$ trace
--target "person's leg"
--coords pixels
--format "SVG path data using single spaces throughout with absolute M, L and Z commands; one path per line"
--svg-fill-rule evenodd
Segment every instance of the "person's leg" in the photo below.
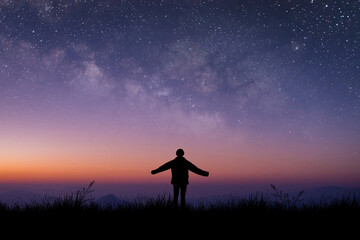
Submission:
M 181 206 L 182 208 L 185 207 L 186 203 L 185 197 L 186 195 L 187 185 L 183 185 L 185 186 L 181 186 Z
M 179 190 L 179 186 L 173 185 L 174 194 L 173 198 L 173 202 L 174 206 L 176 206 L 177 208 L 178 202 Z

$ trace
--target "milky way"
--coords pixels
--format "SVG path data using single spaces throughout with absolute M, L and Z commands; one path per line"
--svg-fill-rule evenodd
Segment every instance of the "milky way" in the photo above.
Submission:
M 263 139 L 286 142 L 290 139 L 296 139 L 296 143 L 339 145 L 346 148 L 344 158 L 351 158 L 350 165 L 359 157 L 358 148 L 360 141 L 360 36 L 359 25 L 360 1 L 110 1 L 54 1 L 23 1 L 0 0 L 0 127 L 10 135 L 21 126 L 51 129 L 55 126 L 59 128 L 103 128 L 113 132 L 128 130 L 135 136 L 141 137 L 141 133 L 175 135 L 185 131 L 188 136 L 226 135 L 233 142 L 242 136 L 257 141 Z

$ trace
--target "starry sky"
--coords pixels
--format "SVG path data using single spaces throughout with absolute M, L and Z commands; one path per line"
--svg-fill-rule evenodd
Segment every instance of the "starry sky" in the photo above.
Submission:
M 210 1 L 170 0 L 159 1 L 91 0 L 0 0 L 0 182 L 26 181 L 41 182 L 54 181 L 163 182 L 170 181 L 168 173 L 152 176 L 149 171 L 174 158 L 176 149 L 185 149 L 185 157 L 199 167 L 210 172 L 209 179 L 190 175 L 190 182 L 229 182 L 302 183 L 360 185 L 360 4 L 359 0 L 329 1 L 311 0 L 245 1 L 225 0 Z

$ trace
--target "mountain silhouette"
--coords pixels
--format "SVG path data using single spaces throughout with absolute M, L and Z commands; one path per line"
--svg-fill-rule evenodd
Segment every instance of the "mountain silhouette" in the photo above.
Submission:
M 107 195 L 106 195 L 96 199 L 95 202 L 97 204 L 102 207 L 110 207 L 115 208 L 119 206 L 123 206 L 127 204 L 127 202 L 123 200 L 120 199 L 113 194 L 109 194 Z

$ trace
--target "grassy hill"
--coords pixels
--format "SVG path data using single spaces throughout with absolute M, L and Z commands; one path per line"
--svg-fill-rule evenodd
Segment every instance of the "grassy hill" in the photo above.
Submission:
M 161 194 L 157 196 L 140 198 L 126 204 L 120 204 L 116 206 L 101 206 L 88 197 L 93 183 L 81 190 L 55 198 L 45 198 L 29 203 L 10 205 L 0 203 L 0 225 L 5 230 L 14 228 L 21 229 L 27 228 L 32 230 L 36 229 L 40 232 L 50 229 L 59 234 L 66 232 L 79 233 L 83 235 L 102 234 L 118 234 L 122 235 L 128 232 L 135 235 L 148 234 L 157 234 L 167 232 L 174 232 L 178 234 L 197 234 L 201 236 L 219 234 L 232 236 L 236 233 L 241 235 L 250 233 L 254 236 L 271 235 L 282 235 L 286 232 L 295 236 L 307 233 L 327 234 L 331 235 L 335 232 L 345 235 L 354 232 L 359 227 L 360 205 L 360 200 L 356 195 L 348 194 L 337 197 L 303 203 L 301 198 L 302 192 L 290 197 L 287 193 L 278 190 L 272 185 L 274 192 L 270 197 L 260 193 L 252 194 L 242 198 L 230 198 L 216 202 L 206 202 L 196 205 L 189 205 L 184 209 L 174 207 L 169 195 Z

